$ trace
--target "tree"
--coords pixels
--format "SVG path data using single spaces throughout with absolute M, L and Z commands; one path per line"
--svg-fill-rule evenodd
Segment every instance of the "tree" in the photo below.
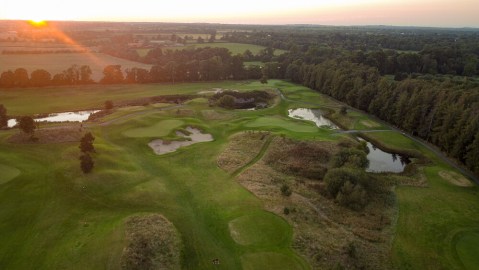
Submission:
M 80 165 L 81 169 L 85 174 L 91 172 L 94 166 L 94 163 L 91 157 L 88 153 L 84 153 L 86 154 L 81 155 L 79 159 L 80 159 Z
M 234 97 L 230 95 L 226 94 L 227 95 L 224 95 L 220 98 L 219 98 L 217 102 L 218 106 L 229 109 L 233 109 L 235 106 L 235 97 Z
M 95 139 L 91 133 L 92 132 L 87 132 L 81 139 L 79 148 L 83 153 L 94 152 L 95 152 L 94 145 L 93 147 L 93 142 Z
M 111 110 L 114 106 L 112 101 L 110 100 L 107 101 L 106 100 L 104 104 L 105 110 Z
M 268 78 L 264 75 L 263 74 L 260 80 L 260 83 L 263 84 L 267 84 L 268 83 L 267 79 Z
M 30 82 L 32 86 L 43 87 L 41 86 L 46 86 L 51 84 L 51 74 L 47 71 L 43 69 L 39 69 L 37 70 L 36 70 L 31 73 L 31 77 Z
M 9 88 L 14 87 L 15 83 L 15 77 L 14 73 L 10 70 L 3 72 L 2 73 L 0 77 L 0 87 Z
M 19 119 L 18 127 L 25 133 L 28 134 L 33 138 L 34 131 L 36 127 L 35 123 L 33 118 L 29 116 L 24 116 Z
M 89 65 L 84 65 L 80 67 L 80 81 L 83 85 L 84 84 L 92 83 L 94 81 L 91 79 L 92 71 Z
M 104 76 L 101 80 L 100 82 L 104 84 L 109 84 L 122 83 L 123 81 L 123 73 L 121 69 L 121 65 L 109 65 L 104 68 L 103 72 Z
M 200 36 L 198 36 L 197 41 L 198 44 L 200 44 L 204 43 L 204 39 Z
M 8 123 L 7 112 L 7 111 L 3 104 L 0 104 L 0 128 L 6 127 Z
M 27 70 L 23 68 L 19 68 L 14 71 L 14 82 L 15 86 L 20 87 L 24 87 L 28 86 L 29 82 L 29 78 Z
M 340 110 L 340 114 L 345 115 L 347 114 L 347 107 L 345 106 L 341 106 Z

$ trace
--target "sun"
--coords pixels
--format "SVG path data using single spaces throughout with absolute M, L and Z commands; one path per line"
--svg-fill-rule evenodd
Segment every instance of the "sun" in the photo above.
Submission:
M 46 25 L 46 21 L 42 19 L 32 19 L 28 21 L 30 25 L 31 25 L 35 27 L 42 27 Z

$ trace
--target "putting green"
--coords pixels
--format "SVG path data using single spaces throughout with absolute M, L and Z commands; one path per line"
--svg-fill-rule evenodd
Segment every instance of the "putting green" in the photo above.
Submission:
M 236 243 L 243 245 L 248 245 L 265 246 L 280 245 L 288 241 L 291 237 L 291 229 L 287 223 L 281 218 L 269 212 L 258 212 L 260 213 L 242 216 L 231 221 L 230 220 L 229 226 L 230 234 Z
M 277 127 L 297 132 L 317 132 L 318 128 L 314 126 L 300 123 L 292 121 L 286 120 L 284 118 L 274 117 L 262 117 L 254 120 L 246 124 L 247 127 Z
M 10 181 L 16 177 L 20 174 L 20 170 L 19 170 L 16 168 L 5 165 L 0 164 L 0 184 L 2 184 L 6 183 Z
M 258 270 L 269 269 L 282 270 L 280 269 L 289 270 L 297 270 L 305 269 L 302 264 L 301 264 L 291 256 L 287 256 L 280 253 L 270 252 L 260 252 L 256 253 L 244 254 L 241 258 L 243 269 L 248 270 Z
M 150 137 L 160 137 L 168 135 L 171 131 L 179 127 L 185 123 L 180 120 L 171 119 L 173 120 L 165 120 L 161 121 L 154 125 L 147 127 L 136 128 L 127 130 L 123 132 L 124 136 L 133 138 Z
M 479 257 L 476 255 L 479 254 L 479 231 L 469 231 L 460 234 L 459 238 L 457 240 L 455 248 L 458 256 L 460 260 L 466 269 L 470 269 L 471 270 L 476 269 L 479 265 Z

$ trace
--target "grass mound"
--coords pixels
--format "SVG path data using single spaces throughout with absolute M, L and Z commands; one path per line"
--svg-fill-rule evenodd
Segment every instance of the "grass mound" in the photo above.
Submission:
M 136 128 L 127 130 L 123 132 L 124 136 L 133 138 L 150 137 L 159 137 L 166 136 L 173 130 L 179 127 L 185 123 L 180 120 L 170 119 L 172 120 L 165 120 L 161 121 L 154 125 L 147 127 Z
M 440 177 L 452 184 L 458 186 L 464 187 L 468 187 L 473 186 L 473 183 L 467 179 L 463 176 L 457 173 L 450 171 L 441 171 L 438 173 Z
M 259 253 L 244 254 L 241 258 L 243 269 L 248 270 L 252 270 L 275 269 L 279 270 L 283 269 L 286 270 L 305 269 L 300 263 L 290 256 L 287 256 L 279 253 L 271 252 L 257 252 Z
M 135 216 L 128 218 L 125 223 L 126 227 L 126 233 L 127 245 L 123 251 L 121 262 L 122 269 L 180 269 L 180 239 L 175 228 L 167 219 L 160 215 L 156 214 L 145 216 Z
M 317 132 L 318 128 L 314 126 L 303 123 L 293 121 L 289 121 L 283 118 L 271 116 L 266 117 L 261 117 L 254 120 L 246 124 L 247 127 L 276 127 L 287 130 L 295 132 L 303 132 L 307 133 L 312 132 Z
M 289 240 L 291 233 L 288 223 L 278 216 L 268 212 L 254 213 L 256 214 L 246 215 L 232 220 L 229 224 L 229 228 L 231 236 L 238 244 L 245 245 L 268 246 L 283 244 L 282 243 Z
M 8 182 L 12 180 L 16 177 L 21 173 L 18 169 L 13 167 L 1 164 L 0 165 L 0 185 Z

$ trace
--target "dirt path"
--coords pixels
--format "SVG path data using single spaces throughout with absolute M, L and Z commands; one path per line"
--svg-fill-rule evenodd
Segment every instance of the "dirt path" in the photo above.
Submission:
M 419 138 L 413 136 L 401 130 L 378 118 L 363 111 L 348 106 L 347 108 L 359 113 L 365 114 L 372 119 L 387 127 L 391 129 L 390 131 L 396 132 L 400 133 L 410 139 L 423 146 L 432 152 L 446 163 L 459 171 L 464 175 L 468 177 L 474 181 L 479 186 L 479 178 L 477 177 L 471 172 L 458 164 L 434 146 L 427 142 Z M 332 108 L 338 108 L 331 106 L 324 106 L 320 104 L 312 102 L 297 101 L 285 97 L 279 88 L 276 88 L 276 90 L 283 100 L 291 102 L 313 105 L 321 107 Z M 342 133 L 355 133 L 359 132 L 366 133 L 369 131 L 365 130 L 360 131 L 358 130 L 349 130 Z M 372 130 L 369 132 L 382 132 L 387 130 Z M 340 101 L 335 100 L 339 103 Z

